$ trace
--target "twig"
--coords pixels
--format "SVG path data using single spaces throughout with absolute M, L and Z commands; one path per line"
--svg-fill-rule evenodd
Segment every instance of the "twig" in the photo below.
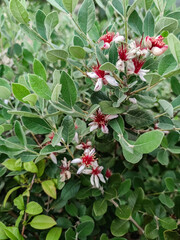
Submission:
M 129 220 L 135 225 L 142 234 L 144 234 L 144 231 L 141 227 L 132 217 L 131 215 L 129 219 Z

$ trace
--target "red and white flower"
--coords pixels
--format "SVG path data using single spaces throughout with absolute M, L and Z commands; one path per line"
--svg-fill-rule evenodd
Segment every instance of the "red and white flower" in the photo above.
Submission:
M 86 141 L 86 143 L 83 142 L 75 147 L 78 149 L 81 150 L 91 149 L 92 147 L 92 145 L 91 141 Z
M 93 186 L 97 188 L 101 187 L 100 186 L 100 181 L 104 183 L 106 183 L 105 179 L 104 178 L 104 177 L 101 172 L 102 172 L 103 168 L 102 166 L 98 166 L 98 164 L 96 160 L 92 165 L 92 168 L 91 169 L 87 169 L 83 170 L 83 173 L 86 174 L 91 175 L 90 180 L 90 181 L 92 185 Z
M 96 114 L 95 114 L 90 117 L 90 118 L 94 121 L 89 124 L 90 128 L 90 132 L 91 132 L 96 129 L 99 128 L 100 128 L 103 133 L 108 134 L 109 132 L 108 127 L 107 129 L 107 125 L 108 121 L 118 117 L 118 115 L 106 115 L 102 113 L 100 109 L 96 111 Z
M 159 36 L 155 38 L 156 37 L 151 37 L 147 36 L 144 41 L 145 46 L 150 50 L 150 52 L 156 56 L 160 56 L 161 55 L 168 49 L 168 45 L 166 45 L 163 41 L 164 38 L 160 35 Z
M 66 161 L 68 160 L 64 157 L 64 160 L 61 160 L 62 164 L 60 167 L 61 170 L 60 175 L 61 182 L 65 182 L 63 181 L 67 180 L 71 178 L 70 166 L 71 162 L 70 161 Z
M 95 79 L 97 79 L 97 81 L 95 85 L 94 91 L 98 91 L 102 89 L 103 83 L 105 85 L 109 84 L 116 87 L 117 86 L 119 86 L 118 82 L 115 79 L 115 78 L 110 75 L 109 72 L 101 70 L 100 69 L 101 65 L 99 63 L 99 61 L 97 65 L 93 67 L 93 72 L 87 72 L 87 74 L 90 78 Z
M 126 62 L 127 66 L 127 75 L 135 74 L 139 76 L 142 81 L 146 81 L 147 80 L 143 77 L 147 74 L 146 73 L 150 71 L 151 70 L 148 70 L 142 69 L 142 65 L 143 66 L 145 62 L 144 60 L 140 60 L 140 58 L 135 58 L 131 60 Z
M 113 42 L 118 43 L 124 41 L 124 36 L 122 36 L 118 33 L 115 34 L 114 32 L 107 32 L 106 34 L 101 37 L 100 37 L 99 41 L 104 41 L 104 44 L 103 49 L 109 49 L 110 47 L 110 43 Z
M 72 160 L 71 163 L 75 164 L 79 164 L 80 167 L 79 168 L 77 172 L 77 174 L 78 174 L 82 173 L 85 168 L 87 168 L 92 165 L 95 160 L 96 160 L 95 157 L 95 149 L 93 148 L 92 150 L 86 149 L 84 153 L 81 157 L 82 158 L 77 158 Z

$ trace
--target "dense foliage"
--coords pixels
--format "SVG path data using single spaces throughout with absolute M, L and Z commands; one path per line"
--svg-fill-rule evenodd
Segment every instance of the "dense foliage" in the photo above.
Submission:
M 180 9 L 176 8 L 176 0 L 137 0 L 133 1 L 123 0 L 50 0 L 44 1 L 4 0 L 0 9 L 0 170 L 0 240 L 10 239 L 12 240 L 33 239 L 48 240 L 88 240 L 93 239 L 108 240 L 143 239 L 180 240 L 180 164 L 180 46 Z

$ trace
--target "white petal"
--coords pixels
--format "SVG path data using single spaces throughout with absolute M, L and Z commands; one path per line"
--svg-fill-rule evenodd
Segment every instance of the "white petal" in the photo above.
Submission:
M 56 156 L 52 153 L 51 152 L 50 157 L 51 159 L 54 164 L 57 164 L 57 160 Z
M 124 36 L 115 36 L 113 39 L 114 42 L 117 43 L 124 41 L 125 37 L 124 39 Z
M 87 75 L 91 78 L 98 78 L 98 75 L 94 72 L 87 72 Z
M 101 127 L 101 131 L 105 134 L 108 134 L 109 132 L 109 131 L 106 125 L 104 125 Z
M 82 162 L 82 159 L 78 158 L 74 159 L 70 162 L 73 163 L 77 164 Z
M 96 129 L 98 128 L 98 124 L 94 123 L 90 128 L 90 132 L 91 132 Z
M 136 98 L 129 98 L 129 101 L 134 104 L 138 103 L 137 102 Z
M 104 49 L 109 49 L 110 48 L 110 44 L 106 42 L 105 41 L 103 48 Z
M 147 75 L 145 74 L 151 70 L 147 70 L 141 69 L 138 74 L 141 79 L 141 80 L 146 82 L 146 78 L 145 80 L 144 76 Z
M 65 173 L 66 175 L 66 179 L 70 179 L 71 177 L 71 172 L 70 171 L 66 171 Z
M 75 132 L 75 134 L 74 139 L 76 143 L 79 143 L 79 137 L 77 132 Z
M 98 189 L 100 185 L 99 184 L 99 179 L 97 175 L 94 176 L 95 180 L 95 185 Z
M 156 56 L 160 56 L 162 53 L 163 55 L 163 53 L 162 49 L 157 47 L 153 47 L 151 50 L 152 53 Z
M 77 174 L 79 174 L 84 170 L 85 166 L 86 165 L 80 165 L 82 166 L 78 169 Z
M 102 89 L 103 83 L 102 79 L 100 78 L 98 78 L 98 79 L 95 86 L 94 91 L 98 91 Z
M 115 80 L 115 78 L 109 75 L 105 75 L 105 77 L 104 77 L 110 85 L 115 86 L 119 86 L 118 82 Z
M 99 172 L 98 176 L 101 182 L 106 183 L 106 182 L 103 175 L 100 173 Z
M 89 155 L 93 155 L 95 152 L 95 148 L 91 149 L 91 151 L 89 153 Z
M 92 186 L 94 186 L 94 175 L 91 175 L 90 180 Z
M 83 172 L 85 174 L 91 174 L 92 172 L 92 170 L 90 169 L 84 169 Z
M 129 75 L 134 73 L 135 69 L 134 63 L 130 60 L 126 62 L 127 66 L 127 74 Z
M 120 60 L 118 60 L 116 64 L 116 68 L 121 72 L 124 72 L 125 67 L 124 60 L 123 62 L 120 58 Z
M 153 47 L 152 46 L 151 38 L 148 36 L 147 36 L 144 41 L 144 45 L 149 48 Z
M 106 115 L 105 118 L 105 120 L 110 120 L 114 119 L 118 117 L 118 115 Z
M 81 144 L 80 144 L 75 147 L 79 150 L 83 149 L 83 145 Z

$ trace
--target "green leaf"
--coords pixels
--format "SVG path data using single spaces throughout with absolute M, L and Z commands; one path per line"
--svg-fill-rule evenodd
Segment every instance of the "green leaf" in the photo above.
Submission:
M 26 25 L 24 24 L 20 24 L 20 26 L 22 29 L 27 35 L 30 39 L 40 41 L 40 42 L 44 42 L 45 44 L 45 40 L 44 39 L 39 36 L 41 35 L 38 35 L 38 33 Z
M 86 35 L 91 29 L 94 24 L 95 20 L 95 8 L 94 1 L 92 0 L 84 0 L 79 11 L 78 16 L 78 22 L 81 29 Z
M 33 161 L 28 161 L 30 162 L 24 162 L 23 167 L 24 165 L 24 169 L 28 172 L 34 173 L 38 173 L 38 169 L 36 165 Z
M 169 217 L 164 217 L 166 218 L 159 219 L 159 223 L 160 222 L 162 227 L 165 229 L 169 230 L 173 230 L 177 228 L 177 225 L 175 220 Z
M 26 146 L 27 144 L 26 137 L 22 127 L 19 121 L 16 121 L 15 124 L 15 131 L 16 135 L 23 146 Z
M 15 97 L 15 99 L 16 97 L 19 101 L 24 102 L 26 103 L 27 102 L 23 101 L 23 98 L 30 94 L 30 92 L 24 85 L 17 83 L 13 83 L 12 86 L 12 90 Z
M 47 155 L 51 153 L 56 152 L 63 153 L 65 150 L 65 148 L 61 146 L 55 146 L 53 147 L 52 145 L 49 145 L 45 146 L 45 147 L 41 149 L 40 154 L 41 155 Z
M 37 229 L 41 230 L 50 228 L 54 226 L 55 224 L 56 226 L 56 223 L 54 219 L 48 216 L 44 215 L 38 215 L 40 216 L 35 216 L 30 223 L 30 226 L 36 229 Z
M 77 217 L 78 215 L 78 208 L 74 205 L 76 204 L 71 203 L 70 204 L 66 204 L 65 207 L 66 210 L 68 214 L 74 217 Z
M 47 99 L 45 100 L 50 100 L 51 98 L 51 91 L 46 82 L 42 78 L 38 76 L 33 74 L 29 74 L 29 82 L 32 89 L 36 94 L 42 98 Z
M 105 64 L 103 63 L 107 62 L 107 60 L 105 56 L 102 52 L 100 48 L 98 47 L 100 46 L 96 46 L 96 52 L 97 58 L 100 64 Z
M 67 144 L 71 143 L 71 142 L 73 139 L 75 135 L 75 128 L 73 118 L 70 116 L 66 116 L 63 120 L 62 124 L 63 128 L 62 132 L 62 136 L 64 140 Z
M 104 215 L 107 211 L 107 201 L 104 199 L 98 199 L 100 200 L 96 200 L 93 205 L 93 209 L 96 216 L 100 216 Z
M 43 189 L 45 193 L 54 199 L 56 199 L 57 195 L 56 193 L 56 189 L 53 181 L 51 180 L 45 180 L 47 181 L 43 181 L 41 184 Z
M 113 42 L 110 48 L 109 53 L 109 62 L 115 65 L 116 65 L 116 63 L 118 59 L 118 53 L 117 48 L 115 42 Z
M 23 122 L 26 128 L 33 132 L 33 133 L 38 134 L 46 134 L 51 132 L 51 128 L 47 123 L 45 120 L 38 118 L 22 117 Z
M 76 234 L 70 227 L 65 233 L 65 240 L 74 240 L 76 236 Z
M 3 126 L 0 125 L 0 135 L 5 131 Z
M 145 228 L 145 236 L 149 239 L 157 239 L 158 235 L 158 231 L 156 222 L 154 221 L 152 221 L 146 225 Z
M 169 208 L 173 208 L 174 207 L 174 203 L 171 198 L 163 193 L 159 195 L 159 198 L 160 202 Z
M 9 98 L 11 95 L 11 93 L 9 89 L 3 86 L 0 86 L 0 98 L 3 99 L 9 99 Z
M 171 52 L 179 65 L 180 63 L 180 42 L 178 38 L 173 34 L 171 34 L 173 33 L 169 34 L 167 38 L 168 42 L 168 45 Z
M 14 17 L 19 23 L 28 24 L 29 20 L 29 16 L 28 13 L 24 7 L 19 0 L 11 0 L 10 3 L 10 8 L 11 12 Z
M 172 192 L 174 192 L 175 188 L 175 186 L 174 179 L 170 177 L 166 177 L 165 179 L 165 183 L 168 190 Z
M 114 119 L 113 120 L 109 122 L 109 124 L 113 130 L 119 134 L 123 134 L 124 132 L 124 121 L 122 117 L 120 115 L 118 118 Z
M 167 166 L 169 163 L 169 156 L 168 151 L 162 149 L 158 152 L 157 157 L 157 159 L 160 164 L 163 165 Z
M 112 107 L 112 102 L 110 101 L 101 101 L 100 103 L 101 111 L 105 114 L 112 114 L 110 115 L 122 113 L 122 110 L 119 108 Z
M 39 76 L 46 81 L 47 80 L 46 71 L 44 66 L 39 60 L 35 58 L 33 64 L 33 70 L 35 74 Z
M 86 53 L 84 49 L 82 47 L 78 46 L 71 46 L 70 48 L 69 46 L 69 51 L 72 56 L 79 59 L 84 59 L 86 55 Z
M 4 228 L 4 231 L 6 235 L 7 235 L 9 239 L 14 240 L 24 240 L 24 239 L 19 232 L 19 231 L 17 227 L 8 227 Z
M 55 61 L 61 60 L 65 61 L 68 57 L 68 55 L 67 51 L 59 49 L 54 49 L 56 50 L 51 50 L 47 52 L 46 53 L 48 60 L 52 62 L 57 62 Z
M 153 151 L 160 145 L 164 135 L 164 133 L 157 130 L 155 130 L 143 134 L 137 139 L 135 143 L 134 150 L 138 152 L 143 154 L 152 152 Z
M 130 207 L 126 205 L 122 205 L 117 208 L 116 209 L 115 214 L 119 219 L 128 220 L 130 218 L 131 214 L 132 211 Z
M 151 12 L 152 11 L 148 11 L 144 20 L 144 35 L 147 36 L 153 37 L 154 35 L 154 24 L 155 26 L 154 22 L 154 18 Z
M 128 151 L 124 148 L 122 149 L 123 153 L 123 154 L 126 160 L 131 163 L 134 164 L 138 163 L 142 158 L 144 156 L 142 154 L 135 151 L 132 152 L 134 153 L 132 153 Z
M 0 78 L 0 86 L 4 86 L 5 87 L 11 91 L 11 88 L 9 83 L 6 79 L 2 78 Z
M 92 218 L 88 216 L 84 216 L 80 218 L 81 223 L 77 226 L 78 237 L 81 239 L 82 238 L 89 236 L 92 232 L 94 228 L 94 222 Z
M 7 159 L 1 164 L 4 166 L 9 170 L 12 171 L 21 171 L 22 170 L 21 163 L 19 166 L 18 162 L 19 164 L 19 160 L 13 159 Z
M 62 0 L 47 0 L 50 4 L 59 10 L 67 13 L 67 11 L 64 7 L 62 3 Z
M 63 4 L 66 9 L 71 13 L 73 12 L 79 0 L 63 0 Z
M 178 232 L 174 231 L 170 231 L 166 230 L 165 232 L 164 230 L 163 236 L 164 234 L 164 239 L 167 240 L 179 240 L 180 238 L 180 234 L 179 236 Z
M 37 215 L 41 213 L 42 213 L 43 209 L 42 209 L 41 205 L 34 201 L 32 201 L 27 204 L 25 212 L 31 215 Z
M 174 124 L 170 118 L 165 116 L 161 116 L 159 119 L 158 127 L 164 130 L 170 130 L 174 128 Z
M 15 187 L 9 190 L 6 195 L 3 202 L 3 203 L 4 208 L 6 204 L 10 195 L 15 191 L 20 188 L 22 187 L 19 186 L 17 187 Z
M 5 229 L 6 227 L 1 221 L 0 223 L 0 232 L 1 240 L 5 240 L 9 238 L 8 237 L 5 233 Z
M 61 93 L 64 100 L 69 106 L 73 106 L 75 104 L 77 97 L 77 92 L 76 87 L 73 80 L 71 78 L 64 70 L 61 75 L 60 82 L 62 85 Z
M 49 39 L 52 33 L 59 21 L 58 14 L 56 11 L 52 11 L 54 12 L 50 12 L 46 17 L 44 23 L 45 23 L 46 33 L 47 38 Z
M 153 2 L 153 0 L 145 0 L 145 4 L 146 10 L 150 9 L 151 6 Z
M 29 106 L 35 106 L 38 98 L 36 94 L 30 94 L 26 96 L 23 98 L 23 101 L 27 102 L 31 105 Z
M 43 11 L 39 9 L 36 14 L 36 28 L 38 32 L 41 36 L 43 38 L 46 40 L 47 40 L 46 33 L 46 29 L 44 23 L 46 16 L 44 12 Z
M 48 233 L 46 237 L 46 240 L 59 240 L 62 232 L 62 228 L 58 227 L 55 227 L 51 229 Z
M 100 68 L 100 70 L 107 71 L 111 71 L 112 72 L 116 70 L 116 66 L 113 64 L 109 62 L 105 62 L 107 63 L 102 64 Z
M 113 0 L 112 3 L 113 8 L 122 16 L 123 16 L 123 6 L 121 0 Z
M 61 90 L 62 85 L 60 84 L 56 84 L 56 85 L 52 93 L 51 100 L 54 102 L 58 102 L 58 100 Z
M 142 29 L 143 25 L 142 21 L 138 13 L 134 10 L 131 14 L 128 19 L 128 22 L 130 26 L 136 34 L 141 36 L 143 31 Z
M 133 4 L 130 6 L 127 12 L 127 16 L 130 16 L 133 11 L 134 11 L 136 7 L 142 0 L 134 0 Z
M 124 236 L 127 232 L 128 234 L 128 232 L 130 225 L 129 221 L 127 221 L 119 219 L 115 219 L 115 221 L 114 219 L 111 225 L 111 232 L 113 235 L 114 236 L 119 237 Z
M 155 122 L 154 121 L 152 114 L 151 115 L 148 111 L 141 109 L 136 109 L 128 111 L 126 115 L 125 114 L 125 119 L 128 124 L 132 126 L 137 128 L 146 127 L 151 125 Z
M 172 77 L 171 80 L 171 87 L 173 91 L 173 93 L 175 93 L 178 97 L 180 94 L 180 82 L 176 77 Z
M 13 201 L 15 206 L 20 210 L 24 210 L 24 206 L 25 208 L 24 204 L 24 200 L 22 194 L 19 195 L 19 196 L 14 199 L 14 201 Z
M 156 34 L 159 34 L 164 31 L 167 31 L 171 33 L 172 32 L 178 27 L 178 21 L 176 19 L 165 17 L 161 17 L 157 22 L 155 26 L 155 30 Z
M 127 179 L 121 183 L 119 190 L 119 196 L 123 196 L 124 195 L 128 192 L 129 192 L 131 185 L 131 179 Z
M 159 100 L 159 103 L 165 112 L 171 117 L 173 117 L 173 110 L 174 112 L 173 108 L 172 104 L 171 104 L 165 100 Z
M 175 69 L 177 65 L 176 61 L 173 56 L 174 55 L 171 54 L 164 56 L 159 63 L 158 68 L 158 72 L 160 75 L 164 75 L 165 73 L 165 75 L 170 72 L 174 70 Z

